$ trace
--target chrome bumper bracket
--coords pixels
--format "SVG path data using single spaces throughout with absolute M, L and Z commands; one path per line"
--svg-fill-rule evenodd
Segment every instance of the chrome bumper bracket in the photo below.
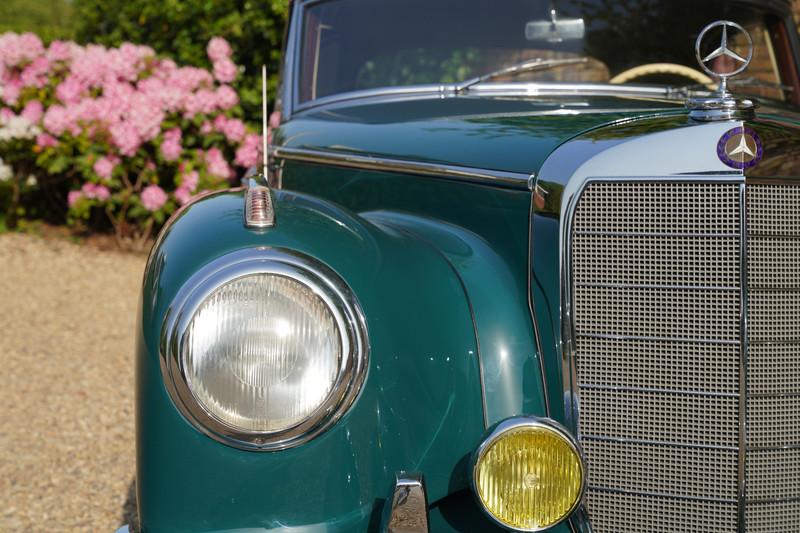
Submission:
M 427 496 L 423 476 L 418 473 L 399 472 L 391 495 L 385 505 L 380 533 L 429 533 L 429 528 Z

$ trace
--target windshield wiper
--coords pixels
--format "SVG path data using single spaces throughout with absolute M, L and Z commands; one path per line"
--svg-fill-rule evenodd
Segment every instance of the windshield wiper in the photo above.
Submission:
M 762 80 L 753 77 L 734 79 L 728 81 L 729 88 L 764 88 L 788 91 L 794 91 L 794 87 L 772 82 Z M 712 96 L 717 92 L 704 84 L 693 84 L 679 87 L 668 86 L 667 91 L 667 97 L 687 98 L 699 94 Z
M 456 85 L 455 89 L 456 93 L 460 93 L 477 84 L 507 75 L 514 75 L 541 70 L 545 70 L 565 65 L 578 64 L 586 63 L 589 59 L 588 57 L 579 57 L 581 58 L 558 59 L 545 59 L 539 58 L 528 60 L 490 72 L 481 76 L 469 79 Z
M 753 77 L 748 77 L 746 78 L 732 79 L 727 82 L 729 86 L 751 87 L 756 88 L 769 88 L 787 91 L 793 91 L 794 87 L 773 82 L 763 80 Z

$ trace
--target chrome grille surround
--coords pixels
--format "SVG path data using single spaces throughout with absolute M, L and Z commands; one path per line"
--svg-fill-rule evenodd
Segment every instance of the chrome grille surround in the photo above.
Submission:
M 562 301 L 562 319 L 568 415 L 587 455 L 589 473 L 588 512 L 595 531 L 738 531 L 771 532 L 800 530 L 800 395 L 797 357 L 800 353 L 800 216 L 800 184 L 744 182 L 744 177 L 588 178 L 565 210 Z

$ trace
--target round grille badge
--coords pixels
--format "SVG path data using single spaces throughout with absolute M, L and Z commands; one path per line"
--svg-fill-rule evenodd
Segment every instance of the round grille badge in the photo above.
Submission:
M 763 156 L 763 146 L 760 137 L 753 129 L 745 127 L 737 127 L 726 132 L 722 137 L 718 143 L 717 152 L 720 159 L 724 164 L 736 169 L 746 169 L 754 166 L 759 163 Z

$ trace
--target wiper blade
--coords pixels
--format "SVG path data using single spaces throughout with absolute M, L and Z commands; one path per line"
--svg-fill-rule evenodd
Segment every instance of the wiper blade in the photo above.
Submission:
M 729 86 L 764 88 L 770 88 L 787 91 L 793 91 L 794 87 L 773 82 L 763 80 L 753 77 L 748 77 L 746 78 L 732 79 L 727 82 Z
M 490 72 L 481 76 L 469 79 L 455 86 L 456 93 L 460 93 L 477 84 L 507 75 L 514 75 L 541 70 L 545 70 L 565 65 L 578 64 L 583 64 L 589 61 L 589 57 L 578 57 L 580 58 L 558 59 L 545 59 L 539 58 L 528 60 Z

